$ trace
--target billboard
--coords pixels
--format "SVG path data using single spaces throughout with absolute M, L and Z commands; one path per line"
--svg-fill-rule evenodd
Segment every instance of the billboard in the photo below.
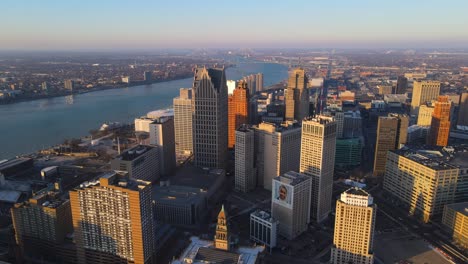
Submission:
M 274 202 L 281 205 L 289 208 L 292 209 L 293 204 L 293 188 L 292 186 L 275 180 L 274 182 L 273 180 L 273 190 L 272 194 L 273 196 L 272 198 Z

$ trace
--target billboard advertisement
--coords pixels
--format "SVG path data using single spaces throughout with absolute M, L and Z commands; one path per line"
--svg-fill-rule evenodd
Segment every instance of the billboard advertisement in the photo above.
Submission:
M 292 208 L 293 204 L 293 187 L 290 185 L 277 181 L 273 181 L 273 191 L 272 193 L 273 197 L 273 201 L 276 203 L 289 208 Z

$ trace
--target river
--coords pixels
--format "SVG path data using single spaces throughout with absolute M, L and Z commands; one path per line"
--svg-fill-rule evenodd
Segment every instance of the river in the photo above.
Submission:
M 37 100 L 4 105 L 0 105 L 0 159 L 7 159 L 21 154 L 30 153 L 62 142 L 67 138 L 86 136 L 89 130 L 99 128 L 103 122 L 131 122 L 136 117 L 144 115 L 149 111 L 171 107 L 173 98 L 177 96 L 181 87 L 192 87 L 192 78 L 178 80 L 124 88 L 106 90 L 74 95 Z M 287 78 L 287 67 L 283 65 L 270 63 L 238 63 L 236 67 L 226 69 L 227 79 L 239 80 L 242 76 L 260 72 L 264 73 L 264 87 L 269 86 L 277 83 Z

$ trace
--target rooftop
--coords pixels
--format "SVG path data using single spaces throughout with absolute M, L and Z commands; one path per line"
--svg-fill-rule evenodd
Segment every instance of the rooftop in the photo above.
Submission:
M 206 192 L 204 190 L 187 186 L 177 186 L 174 185 L 170 186 L 153 187 L 153 197 L 156 202 L 168 202 L 180 204 L 185 204 L 189 205 L 195 203 L 201 199 Z
M 280 182 L 288 184 L 293 186 L 310 179 L 310 177 L 300 173 L 292 171 L 290 171 L 280 176 L 275 177 L 274 180 L 280 181 Z
M 400 149 L 391 151 L 401 156 L 402 156 L 432 169 L 437 170 L 443 170 L 459 168 L 468 168 L 468 145 L 460 145 L 443 147 L 435 146 L 406 146 Z
M 464 216 L 468 216 L 468 202 L 464 202 L 460 203 L 450 204 L 446 205 L 447 207 L 453 209 L 453 210 L 463 214 Z
M 366 197 L 370 195 L 365 191 L 359 188 L 354 187 L 352 188 L 351 188 L 345 191 L 345 193 L 355 195 L 361 196 L 365 196 Z
M 80 184 L 76 189 L 82 190 L 87 188 L 91 188 L 94 186 L 114 186 L 119 187 L 125 189 L 138 191 L 152 184 L 150 182 L 141 180 L 135 179 L 128 177 L 128 173 L 123 171 L 110 171 L 104 173 L 100 175 L 94 180 L 90 181 L 86 181 Z
M 215 184 L 219 177 L 224 175 L 225 171 L 221 169 L 217 169 L 199 168 L 189 164 L 180 168 L 179 168 L 175 175 L 170 178 L 171 185 L 186 186 L 201 189 L 208 190 L 211 186 Z
M 117 157 L 117 159 L 118 159 L 126 161 L 130 161 L 134 160 L 149 151 L 155 148 L 155 147 L 143 145 L 139 145 L 137 146 L 132 148 L 128 150 L 127 150 Z

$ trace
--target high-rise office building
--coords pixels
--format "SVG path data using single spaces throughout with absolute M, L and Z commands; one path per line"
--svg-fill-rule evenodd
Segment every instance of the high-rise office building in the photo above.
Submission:
M 195 165 L 199 167 L 218 168 L 222 169 L 226 168 L 228 144 L 228 95 L 224 68 L 220 69 L 216 69 L 196 68 L 192 90 L 193 94 L 193 137 L 194 159 Z
M 74 80 L 69 79 L 65 80 L 64 84 L 64 88 L 68 90 L 73 91 L 75 88 L 75 82 L 73 81 Z
M 38 193 L 27 202 L 15 204 L 11 209 L 11 213 L 12 221 L 15 232 L 15 239 L 23 257 L 27 262 L 40 259 L 45 262 L 50 261 L 56 263 L 65 263 L 76 262 L 76 253 L 74 248 L 69 246 L 64 245 L 68 236 L 73 233 L 73 229 L 70 202 L 62 197 L 60 193 L 54 191 Z
M 255 162 L 254 147 L 254 138 L 255 140 L 254 130 L 250 128 L 246 125 L 243 125 L 236 130 L 236 136 L 235 159 L 235 189 L 242 192 L 247 192 L 255 189 L 257 177 L 256 176 Z
M 222 250 L 229 251 L 230 249 L 230 237 L 228 231 L 227 215 L 224 209 L 224 205 L 223 205 L 218 215 L 217 221 L 216 230 L 214 241 L 214 245 L 216 249 L 220 249 Z
M 458 244 L 467 251 L 468 247 L 468 202 L 463 202 L 461 203 L 449 204 L 445 206 L 442 219 L 442 223 L 444 227 L 448 232 L 453 240 L 453 242 Z
M 308 78 L 305 73 L 304 69 L 300 68 L 296 68 L 290 72 L 289 76 L 287 89 L 285 91 L 285 96 L 286 112 L 285 116 L 286 120 L 296 120 L 300 122 L 306 117 L 309 116 L 309 94 L 307 84 L 308 86 Z
M 331 253 L 331 263 L 338 264 L 346 264 L 350 263 L 359 264 L 374 264 L 373 252 L 374 232 L 377 206 L 373 202 L 372 196 L 363 190 L 358 188 L 351 188 L 341 194 L 340 198 L 336 204 L 336 211 L 333 246 Z
M 407 89 L 408 83 L 408 79 L 406 77 L 402 76 L 398 76 L 397 81 L 396 89 L 395 93 L 398 94 L 405 94 Z
M 174 124 L 175 146 L 176 151 L 177 155 L 188 155 L 193 153 L 193 147 L 192 108 L 192 88 L 181 88 L 179 97 L 173 98 L 174 118 Z
M 263 77 L 263 73 L 257 73 L 256 76 L 256 91 L 259 92 L 263 91 L 263 84 L 264 86 Z
M 243 124 L 248 124 L 249 120 L 248 112 L 249 108 L 249 90 L 245 81 L 242 80 L 238 82 L 236 89 L 233 92 L 233 94 L 229 96 L 228 101 L 228 147 L 233 148 L 235 144 L 236 134 L 236 130 Z
M 134 120 L 135 132 L 142 132 L 149 133 L 150 131 L 150 125 L 153 121 L 154 123 L 154 119 L 146 116 L 141 116 L 143 117 L 135 118 Z
M 243 80 L 247 85 L 248 88 L 251 94 L 253 95 L 257 92 L 256 87 L 257 89 L 256 78 L 257 80 L 256 75 L 252 74 L 244 77 Z
M 420 218 L 425 222 L 429 222 L 433 216 L 442 214 L 444 205 L 455 202 L 457 192 L 462 191 L 458 187 L 460 175 L 460 171 L 459 166 L 456 162 L 463 160 L 464 152 L 460 153 L 455 152 L 447 153 L 440 147 L 438 149 L 433 147 L 425 148 L 413 148 L 409 147 L 396 150 L 389 151 L 387 157 L 386 168 L 383 187 L 388 193 L 401 201 L 408 210 L 410 214 Z
M 423 81 L 413 81 L 413 88 L 411 106 L 411 114 L 417 116 L 419 111 L 419 106 L 433 100 L 436 100 L 440 93 L 440 82 L 436 81 Z
M 291 171 L 290 171 L 273 179 L 272 184 L 273 188 L 272 195 L 272 217 L 279 221 L 279 234 L 290 240 L 298 236 L 306 230 L 310 221 L 311 199 L 311 178 L 303 174 Z
M 427 103 L 425 103 L 420 106 L 419 107 L 419 112 L 417 118 L 417 125 L 420 126 L 430 126 L 431 124 L 432 119 L 432 115 L 434 111 L 434 107 L 431 101 Z
M 158 147 L 149 146 L 143 145 L 138 145 L 122 153 L 112 160 L 111 160 L 110 164 L 112 170 L 124 171 L 128 172 L 131 178 L 136 179 L 154 182 L 160 178 L 160 166 L 159 151 Z
M 331 211 L 333 179 L 335 160 L 336 130 L 336 123 L 333 117 L 317 115 L 303 120 L 302 125 L 302 132 L 300 162 L 300 172 L 310 177 L 312 182 L 311 199 L 311 217 L 315 222 L 320 222 L 326 219 Z
M 170 175 L 174 171 L 176 164 L 175 142 L 174 129 L 174 119 L 172 115 L 161 115 L 154 120 L 150 125 L 150 132 L 149 136 L 150 144 L 158 147 L 159 153 L 158 152 L 159 160 L 160 174 L 164 176 L 165 175 Z
M 450 119 L 451 103 L 448 99 L 448 96 L 439 96 L 437 101 L 435 103 L 434 110 L 428 136 L 428 142 L 427 140 L 428 145 L 447 146 L 449 137 L 450 129 Z
M 281 125 L 278 125 L 270 123 L 262 123 L 257 126 L 252 127 L 255 131 L 255 147 L 257 178 L 257 183 L 269 191 L 272 188 L 271 183 L 273 178 L 290 171 L 298 171 L 299 167 L 301 139 L 301 128 L 298 123 L 285 123 Z
M 99 180 L 92 182 L 85 182 L 70 192 L 70 199 L 74 231 L 77 250 L 78 263 L 131 263 L 140 264 L 153 263 L 155 258 L 154 253 L 154 229 L 152 211 L 151 183 L 146 181 L 132 179 L 120 172 L 109 172 L 100 176 Z
M 322 114 L 326 116 L 333 116 L 336 123 L 336 129 L 337 129 L 336 133 L 336 137 L 338 138 L 342 138 L 343 136 L 344 125 L 345 113 L 343 113 L 343 111 L 339 109 L 325 109 Z
M 150 71 L 145 71 L 143 75 L 144 75 L 144 81 L 147 82 L 151 82 L 152 78 L 152 72 Z
M 399 149 L 401 145 L 406 144 L 407 138 L 407 132 L 409 121 L 408 115 L 390 114 L 387 117 L 383 116 L 379 117 L 377 131 L 377 136 L 375 148 L 374 165 L 373 176 L 382 176 L 385 171 L 385 167 L 387 152 L 391 150 Z
M 465 92 L 460 95 L 459 108 L 458 116 L 457 125 L 462 126 L 468 126 L 468 92 Z

